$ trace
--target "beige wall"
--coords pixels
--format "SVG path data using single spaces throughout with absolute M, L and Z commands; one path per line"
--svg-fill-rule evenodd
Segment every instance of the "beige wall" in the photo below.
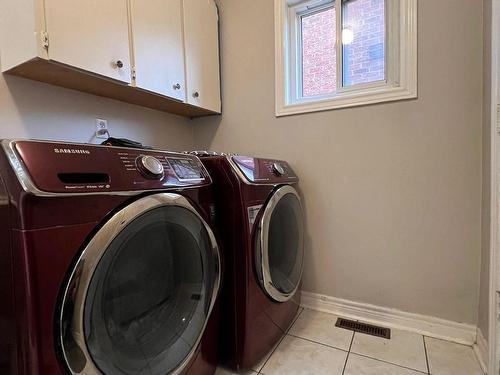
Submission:
M 482 150 L 482 158 L 483 162 L 482 171 L 482 231 L 481 254 L 480 288 L 479 301 L 478 326 L 486 340 L 489 334 L 489 302 L 490 236 L 491 192 L 491 92 L 492 88 L 491 63 L 492 2 L 492 0 L 484 0 L 483 5 L 483 100 L 482 141 L 483 145 Z
M 192 122 L 187 119 L 115 101 L 52 86 L 16 77 L 0 74 L 0 138 L 20 138 L 53 139 L 96 143 L 98 140 L 92 138 L 95 131 L 95 118 L 100 117 L 107 119 L 112 136 L 131 138 L 161 148 L 176 150 L 192 149 L 193 135 L 193 129 Z
M 273 0 L 238 1 L 220 0 L 222 38 L 223 116 L 197 120 L 195 130 L 195 147 L 288 159 L 299 174 L 307 218 L 307 255 L 303 286 L 305 290 L 469 323 L 477 323 L 481 233 L 481 183 L 482 9 L 475 0 L 419 0 L 419 99 L 415 100 L 280 118 L 274 117 L 274 45 Z

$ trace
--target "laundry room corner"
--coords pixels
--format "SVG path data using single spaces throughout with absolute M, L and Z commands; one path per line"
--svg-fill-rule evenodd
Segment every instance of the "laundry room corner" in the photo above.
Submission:
M 383 318 L 397 325 L 403 324 L 396 316 L 409 313 L 420 316 L 421 330 L 434 324 L 426 319 L 436 318 L 457 329 L 462 341 L 473 343 L 478 316 L 478 289 L 481 237 L 481 96 L 482 57 L 477 48 L 482 42 L 482 8 L 469 1 L 418 2 L 418 99 L 392 103 L 281 117 L 275 117 L 275 58 L 273 5 L 266 1 L 258 1 L 249 6 L 243 3 L 220 0 L 223 115 L 219 117 L 195 120 L 195 148 L 281 157 L 288 160 L 302 177 L 300 186 L 306 213 L 306 257 L 303 286 L 309 305 L 339 311 L 339 306 L 363 305 L 364 317 L 387 308 L 396 311 Z
M 0 302 L 0 375 L 496 375 L 500 372 L 500 0 L 78 0 L 0 0 Z

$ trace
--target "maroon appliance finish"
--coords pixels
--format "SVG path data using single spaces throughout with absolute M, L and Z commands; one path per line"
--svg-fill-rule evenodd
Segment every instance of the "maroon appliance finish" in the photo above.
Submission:
M 179 193 L 192 204 L 207 223 L 213 223 L 213 201 L 211 179 L 196 157 L 179 154 L 145 150 L 37 141 L 3 141 L 0 156 L 0 297 L 2 302 L 0 309 L 0 374 L 13 375 L 53 375 L 69 373 L 61 354 L 57 313 L 68 274 L 85 245 L 93 235 L 116 211 L 149 194 L 167 192 Z M 188 365 L 184 367 L 183 374 L 209 375 L 215 371 L 217 360 L 218 307 L 214 306 L 202 338 Z M 139 173 L 135 165 L 136 159 L 141 156 L 155 156 L 164 165 L 164 177 L 155 179 Z M 190 176 L 192 169 L 201 171 L 202 176 Z M 13 162 L 12 154 L 18 155 Z M 189 167 L 183 172 L 183 165 Z
M 253 368 L 270 352 L 288 330 L 297 314 L 300 303 L 300 292 L 294 293 L 292 298 L 284 302 L 278 302 L 267 296 L 260 283 L 256 270 L 255 251 L 255 238 L 257 229 L 267 203 L 274 192 L 281 187 L 288 185 L 292 186 L 298 183 L 298 179 L 289 164 L 282 161 L 236 156 L 203 156 L 203 153 L 197 153 L 214 181 L 216 197 L 217 226 L 219 230 L 225 263 L 224 279 L 221 295 L 221 322 L 220 343 L 221 361 L 227 366 L 237 370 L 243 370 Z

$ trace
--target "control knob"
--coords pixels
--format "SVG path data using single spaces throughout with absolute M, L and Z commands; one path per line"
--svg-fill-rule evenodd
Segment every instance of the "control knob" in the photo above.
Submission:
M 273 171 L 276 175 L 281 176 L 285 174 L 285 170 L 284 169 L 279 163 L 275 162 L 274 164 L 273 162 L 272 169 Z
M 164 174 L 164 168 L 161 162 L 156 158 L 152 156 L 141 155 L 137 158 L 136 163 L 138 169 L 143 176 L 147 178 L 154 179 L 161 179 Z

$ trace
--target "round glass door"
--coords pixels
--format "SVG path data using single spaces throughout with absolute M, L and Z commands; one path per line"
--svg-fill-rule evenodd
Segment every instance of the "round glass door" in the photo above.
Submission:
M 220 279 L 220 266 L 217 247 L 212 233 L 206 224 L 183 197 L 173 194 L 164 194 L 144 198 L 115 215 L 96 235 L 84 251 L 73 274 L 63 303 L 61 319 L 61 340 L 66 361 L 73 373 L 106 374 L 137 374 L 160 375 L 180 372 L 189 361 L 201 338 L 218 290 Z
M 290 186 L 285 186 L 278 189 L 271 197 L 265 208 L 256 233 L 256 267 L 258 276 L 262 286 L 270 297 L 279 302 L 284 302 L 293 297 L 300 284 L 303 268 L 304 247 L 303 242 L 304 235 L 303 224 L 303 214 L 299 196 L 295 189 Z

